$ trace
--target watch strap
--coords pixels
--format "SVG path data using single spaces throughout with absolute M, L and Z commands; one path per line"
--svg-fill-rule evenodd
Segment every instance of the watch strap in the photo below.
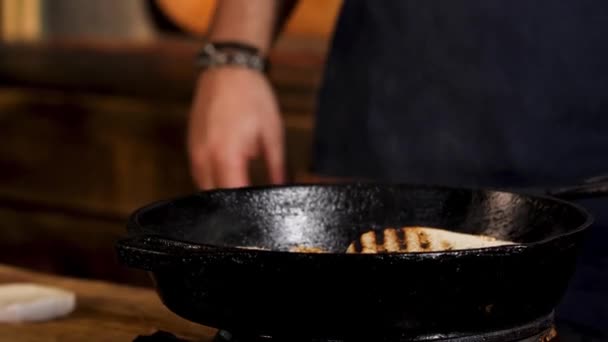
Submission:
M 206 69 L 224 66 L 229 66 L 242 67 L 255 70 L 262 72 L 268 71 L 268 61 L 260 54 L 259 50 L 253 46 L 238 42 L 211 42 L 206 44 L 197 57 L 197 66 L 201 68 Z

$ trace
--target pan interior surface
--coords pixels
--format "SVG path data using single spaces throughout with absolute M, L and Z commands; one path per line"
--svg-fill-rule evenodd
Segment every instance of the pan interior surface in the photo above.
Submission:
M 571 204 L 550 198 L 536 197 L 507 192 L 404 185 L 355 184 L 334 185 L 301 185 L 209 191 L 145 207 L 134 214 L 130 234 L 157 234 L 173 239 L 195 243 L 222 246 L 262 248 L 277 251 L 288 251 L 296 247 L 317 247 L 327 252 L 344 253 L 352 241 L 366 231 L 391 227 L 420 226 L 444 229 L 461 233 L 490 236 L 502 240 L 525 244 L 539 242 L 577 231 L 587 223 L 588 215 L 581 209 Z

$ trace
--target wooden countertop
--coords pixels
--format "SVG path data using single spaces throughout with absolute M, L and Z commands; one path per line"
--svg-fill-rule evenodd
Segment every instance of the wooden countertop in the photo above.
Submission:
M 183 320 L 166 309 L 152 290 L 95 281 L 66 278 L 32 272 L 8 266 L 0 265 L 0 283 L 21 282 L 32 282 L 54 286 L 74 291 L 77 296 L 77 308 L 70 316 L 55 321 L 39 323 L 0 324 L 0 340 L 17 342 L 44 341 L 80 342 L 85 341 L 131 341 L 139 335 L 149 335 L 158 330 L 167 331 L 187 339 L 205 342 L 212 340 L 215 330 Z

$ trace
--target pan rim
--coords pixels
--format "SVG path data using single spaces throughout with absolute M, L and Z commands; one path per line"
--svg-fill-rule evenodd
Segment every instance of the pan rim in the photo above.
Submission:
M 162 234 L 146 232 L 145 227 L 140 221 L 141 214 L 176 201 L 215 194 L 227 193 L 251 192 L 293 189 L 335 188 L 366 187 L 424 189 L 444 191 L 459 191 L 497 193 L 520 196 L 529 199 L 535 199 L 547 201 L 559 204 L 577 211 L 585 220 L 581 224 L 565 233 L 542 239 L 537 241 L 490 247 L 454 250 L 395 253 L 348 254 L 344 252 L 335 252 L 313 253 L 297 251 L 286 251 L 262 249 L 250 249 L 234 246 L 223 246 L 162 237 L 169 241 L 175 241 L 195 247 L 201 247 L 201 253 L 207 255 L 211 253 L 216 253 L 230 255 L 246 254 L 251 255 L 259 255 L 290 256 L 299 258 L 312 256 L 316 258 L 321 257 L 372 258 L 403 259 L 414 258 L 418 260 L 450 256 L 457 257 L 473 255 L 510 255 L 520 252 L 583 232 L 589 228 L 594 222 L 594 217 L 588 210 L 579 204 L 550 195 L 507 190 L 496 187 L 485 187 L 477 186 L 465 187 L 434 184 L 423 184 L 395 182 L 356 181 L 354 182 L 324 183 L 299 183 L 260 185 L 229 188 L 220 188 L 208 190 L 203 190 L 155 201 L 136 209 L 129 217 L 127 225 L 128 236 L 154 235 L 162 236 Z M 190 251 L 194 253 L 195 249 Z

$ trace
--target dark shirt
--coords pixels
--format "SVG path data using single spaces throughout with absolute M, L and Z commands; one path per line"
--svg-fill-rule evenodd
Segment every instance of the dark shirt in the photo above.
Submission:
M 547 186 L 577 183 L 586 178 L 608 172 L 608 1 L 604 0 L 345 0 L 335 33 L 319 98 L 315 134 L 313 171 L 322 175 L 352 177 L 413 183 L 506 187 Z M 578 276 L 560 317 L 579 321 L 594 328 L 608 330 L 608 248 L 586 248 L 593 265 L 581 266 L 587 281 Z M 603 219 L 593 231 L 592 240 L 608 245 L 608 219 Z M 607 201 L 597 201 L 592 204 L 596 211 L 608 210 Z M 583 317 L 575 317 L 586 308 L 590 311 Z

